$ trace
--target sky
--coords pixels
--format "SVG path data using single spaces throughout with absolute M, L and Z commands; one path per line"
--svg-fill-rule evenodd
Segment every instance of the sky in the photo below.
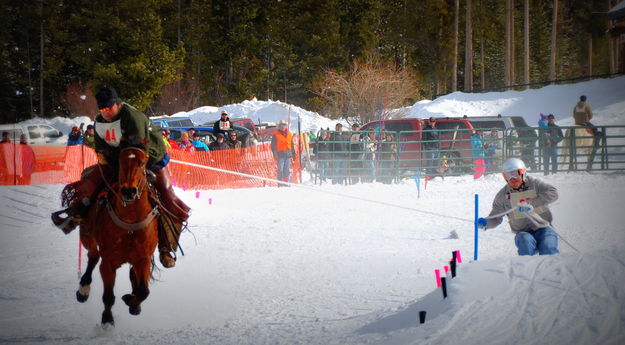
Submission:
M 495 193 L 505 184 L 500 174 L 487 175 L 475 181 L 472 176 L 437 178 L 426 181 L 405 180 L 398 184 L 364 183 L 349 186 L 315 185 L 307 178 L 302 185 L 289 188 L 263 188 L 203 191 L 175 190 L 193 209 L 188 231 L 182 234 L 181 243 L 185 256 L 180 256 L 174 269 L 159 268 L 140 316 L 130 315 L 120 297 L 130 290 L 127 265 L 118 270 L 113 313 L 117 326 L 104 331 L 99 325 L 103 308 L 101 279 L 96 269 L 89 300 L 82 305 L 75 300 L 79 270 L 85 270 L 85 251 L 79 255 L 78 231 L 65 235 L 51 224 L 49 214 L 59 208 L 62 185 L 0 186 L 0 344 L 480 344 L 625 344 L 625 195 L 624 173 L 564 172 L 551 175 L 532 174 L 558 188 L 560 199 L 552 205 L 555 231 L 560 235 L 560 255 L 551 256 L 518 257 L 507 221 L 495 229 L 479 232 L 478 260 L 474 260 L 474 195 L 479 195 L 479 215 L 487 216 Z M 566 122 L 579 95 L 587 94 L 598 124 L 625 124 L 625 77 L 534 90 L 474 95 L 455 93 L 411 108 L 420 113 L 466 109 L 468 115 L 500 112 L 502 103 L 534 125 L 538 120 L 537 105 Z M 227 106 L 230 113 L 259 114 L 288 115 L 288 107 L 278 102 L 254 100 Z M 447 299 L 436 285 L 434 271 L 448 264 L 453 250 L 460 250 L 462 260 L 455 278 L 449 280 Z M 304 124 L 329 120 L 291 105 L 291 115 L 298 114 Z M 224 107 L 208 114 L 190 110 L 191 117 L 209 120 Z M 418 324 L 418 311 L 427 311 L 425 324 Z M 52 119 L 58 127 L 77 120 Z

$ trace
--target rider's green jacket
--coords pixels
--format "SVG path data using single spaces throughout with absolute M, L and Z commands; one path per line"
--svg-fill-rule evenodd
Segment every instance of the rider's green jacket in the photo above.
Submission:
M 106 121 L 100 113 L 96 118 L 94 126 L 95 132 L 95 150 L 100 164 L 117 164 L 119 149 L 122 143 L 133 145 L 142 145 L 147 147 L 149 155 L 148 167 L 151 167 L 162 159 L 167 152 L 160 132 L 154 128 L 146 115 L 126 103 L 122 103 L 120 111 L 116 117 L 111 121 Z

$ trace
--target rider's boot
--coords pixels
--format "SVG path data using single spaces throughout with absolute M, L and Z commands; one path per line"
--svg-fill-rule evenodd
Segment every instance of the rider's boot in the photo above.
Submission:
M 166 210 L 170 214 L 172 219 L 178 228 L 181 228 L 183 223 L 188 219 L 190 208 L 181 200 L 176 195 L 172 186 L 169 172 L 167 167 L 165 167 L 155 172 L 155 186 L 160 196 L 162 204 Z M 174 267 L 175 265 L 175 259 L 171 254 L 170 245 L 166 240 L 167 236 L 159 235 L 159 258 L 163 266 L 167 268 Z
M 88 209 L 90 201 L 88 198 L 84 198 L 81 202 L 76 202 L 69 207 L 65 209 L 52 213 L 51 217 L 54 224 L 66 234 L 71 233 L 82 221 L 82 219 Z
M 54 225 L 61 229 L 67 235 L 76 228 L 81 222 L 83 217 L 85 217 L 91 203 L 92 198 L 100 186 L 103 182 L 103 175 L 112 173 L 112 168 L 107 165 L 100 166 L 94 165 L 85 169 L 80 180 L 65 187 L 64 192 L 72 195 L 71 200 L 64 201 L 70 206 L 65 209 L 52 213 L 51 216 Z

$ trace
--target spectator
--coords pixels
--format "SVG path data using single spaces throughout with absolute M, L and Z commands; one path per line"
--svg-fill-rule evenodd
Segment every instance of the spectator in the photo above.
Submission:
M 166 148 L 171 148 L 171 144 L 169 142 L 167 138 L 167 134 L 165 130 L 162 130 L 161 133 L 164 144 Z
M 558 254 L 558 237 L 551 225 L 553 218 L 548 206 L 558 199 L 558 192 L 556 188 L 540 180 L 527 175 L 524 162 L 516 158 L 510 158 L 503 163 L 502 170 L 507 184 L 496 194 L 489 218 L 478 218 L 478 226 L 485 229 L 497 227 L 502 221 L 503 215 L 507 215 L 512 232 L 515 233 L 515 241 L 518 251 L 518 255 L 534 255 L 538 253 L 542 255 Z
M 214 151 L 225 150 L 229 149 L 229 147 L 225 141 L 225 137 L 223 133 L 219 133 L 216 137 L 216 140 L 209 145 L 208 147 L 210 151 Z
M 168 143 L 170 148 L 175 149 L 180 149 L 180 148 L 177 142 L 171 138 L 171 131 L 168 129 L 166 129 L 162 132 L 164 132 L 164 138 Z
M 232 129 L 232 125 L 230 120 L 226 111 L 223 111 L 220 116 L 220 119 L 214 123 L 213 132 L 214 135 L 216 136 L 221 133 L 225 137 L 230 130 Z
M 393 181 L 395 173 L 394 169 L 396 168 L 398 148 L 394 135 L 387 131 L 384 135 L 384 140 L 380 148 L 380 163 L 381 169 L 377 169 L 380 174 L 378 176 L 378 180 L 385 184 L 389 184 Z
M 3 130 L 2 135 L 2 140 L 0 143 L 0 185 L 12 185 L 16 183 L 16 174 L 15 176 L 16 168 L 14 164 L 14 153 L 15 145 L 12 143 L 9 132 Z
M 85 132 L 84 127 L 85 123 L 81 123 L 79 127 L 79 129 L 82 135 L 83 134 L 84 136 L 84 130 Z
M 316 156 L 316 165 L 317 171 L 319 175 L 320 182 L 326 182 L 327 178 L 326 173 L 329 166 L 329 160 L 331 157 L 329 140 L 330 138 L 330 132 L 322 129 L 320 133 L 317 137 L 316 143 L 314 147 L 313 152 Z
M 343 126 L 340 122 L 335 125 L 335 131 L 331 135 L 330 139 L 332 155 L 332 167 L 333 169 L 332 184 L 343 184 L 345 180 L 345 161 L 348 156 L 348 149 L 347 144 L 349 139 L 342 131 Z
M 436 120 L 434 117 L 430 117 L 426 126 L 423 132 L 423 146 L 426 151 L 426 155 L 427 159 L 426 162 L 427 166 L 426 169 L 426 173 L 432 174 L 436 173 L 438 166 L 439 168 L 440 144 L 440 133 L 436 126 Z
M 196 151 L 210 151 L 208 147 L 201 139 L 199 133 L 198 133 L 194 131 L 192 144 L 194 147 Z
M 486 155 L 487 159 L 486 161 L 487 167 L 487 171 L 495 171 L 500 164 L 500 157 L 502 154 L 502 141 L 499 135 L 499 131 L 496 129 L 492 129 L 489 135 L 484 135 L 483 139 L 486 151 Z
M 189 138 L 189 134 L 187 132 L 183 132 L 180 139 L 179 148 L 184 151 L 190 152 L 195 151 L 195 147 L 194 146 Z
M 242 147 L 242 143 L 239 139 L 238 141 L 238 136 L 236 132 L 233 130 L 232 129 L 229 133 L 229 137 L 227 141 L 228 146 L 232 149 L 241 149 Z
M 187 130 L 189 138 L 194 138 L 194 135 L 196 132 L 194 128 L 191 128 Z
M 278 180 L 286 182 L 291 182 L 291 175 L 290 170 L 291 162 L 296 156 L 295 148 L 293 142 L 293 136 L 287 127 L 287 123 L 283 120 L 281 120 L 278 125 L 278 130 L 272 136 L 271 146 L 273 155 L 277 163 L 277 172 Z
M 82 138 L 82 134 L 78 126 L 73 126 L 70 133 L 68 135 L 68 139 L 67 146 L 82 145 L 83 143 Z
M 541 127 L 546 127 L 547 125 L 547 115 L 545 115 L 542 113 L 540 113 L 540 118 L 538 122 L 538 126 Z
M 601 132 L 597 129 L 595 125 L 590 122 L 593 117 L 592 109 L 590 105 L 586 103 L 587 97 L 584 95 L 582 95 L 579 102 L 575 106 L 573 110 L 573 116 L 575 123 L 575 125 L 587 127 L 591 131 L 594 136 L 601 135 Z
M 375 178 L 376 172 L 375 165 L 377 146 L 378 145 L 375 133 L 372 129 L 367 134 L 363 139 L 364 149 L 364 158 L 363 165 L 367 177 L 365 181 L 369 182 L 373 182 Z
M 91 125 L 87 125 L 86 129 L 83 136 L 83 144 L 93 149 L 95 149 L 95 139 L 94 126 L 90 124 Z
M 518 138 L 520 147 L 521 154 L 521 158 L 530 169 L 536 169 L 536 165 L 535 154 L 536 144 L 538 137 L 534 129 L 529 127 L 525 128 L 521 128 L 517 129 Z
M 362 174 L 363 162 L 363 156 L 364 152 L 362 138 L 362 133 L 360 133 L 360 126 L 357 122 L 352 125 L 352 131 L 350 137 L 349 152 L 350 150 L 349 156 L 348 169 L 350 177 L 350 183 L 354 184 L 358 183 Z
M 544 136 L 543 143 L 545 147 L 545 171 L 548 175 L 549 171 L 550 163 L 551 160 L 551 169 L 552 173 L 557 172 L 558 149 L 557 147 L 559 142 L 563 140 L 564 137 L 561 128 L 555 124 L 555 117 L 553 114 L 549 114 L 547 120 L 548 118 L 548 124 L 543 134 Z
M 482 140 L 482 131 L 476 131 L 471 135 L 472 155 L 474 160 L 475 168 L 474 178 L 478 178 L 482 176 L 486 169 L 485 159 L 486 155 L 484 148 L 484 144 Z
M 28 145 L 26 135 L 21 133 L 20 140 L 19 150 L 21 154 L 21 159 L 22 167 L 21 174 L 18 175 L 18 184 L 23 185 L 31 185 L 31 176 L 34 170 L 35 162 L 35 157 L 33 149 Z

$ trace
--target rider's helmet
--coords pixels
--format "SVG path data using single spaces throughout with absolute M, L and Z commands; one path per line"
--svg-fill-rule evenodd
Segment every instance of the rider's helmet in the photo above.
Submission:
M 515 158 L 509 158 L 502 164 L 502 169 L 503 176 L 507 182 L 511 179 L 515 179 L 520 178 L 524 179 L 525 174 L 527 169 L 524 163 L 521 159 Z

